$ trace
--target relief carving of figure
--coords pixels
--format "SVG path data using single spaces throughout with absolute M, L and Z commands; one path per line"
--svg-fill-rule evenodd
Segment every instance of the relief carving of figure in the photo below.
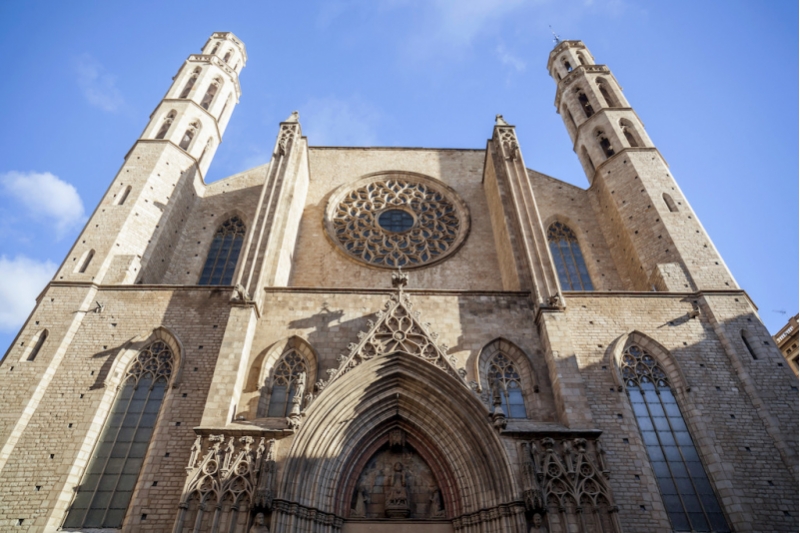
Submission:
M 445 518 L 445 512 L 442 507 L 441 496 L 440 490 L 436 487 L 433 488 L 430 499 L 430 518 Z
M 366 518 L 366 506 L 369 502 L 369 497 L 366 489 L 363 485 L 357 488 L 356 500 L 356 504 L 351 514 L 352 518 Z
M 532 524 L 529 533 L 548 533 L 548 528 L 544 525 L 544 521 L 542 515 L 538 513 L 533 514 Z
M 258 513 L 255 517 L 255 519 L 252 527 L 250 528 L 249 533 L 269 533 L 269 528 L 265 524 L 265 517 L 263 513 Z
M 408 497 L 406 473 L 401 462 L 396 462 L 393 467 L 391 475 L 387 476 L 385 484 L 386 502 L 386 515 L 391 518 L 406 517 L 410 514 L 409 498 Z

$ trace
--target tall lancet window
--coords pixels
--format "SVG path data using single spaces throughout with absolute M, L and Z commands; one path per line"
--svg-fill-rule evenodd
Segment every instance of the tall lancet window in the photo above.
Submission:
M 491 387 L 498 387 L 501 400 L 501 407 L 508 418 L 527 418 L 524 400 L 522 393 L 521 379 L 513 362 L 504 354 L 504 353 L 499 352 L 492 359 L 488 370 L 487 377 Z
M 189 79 L 187 80 L 186 84 L 179 97 L 180 98 L 187 98 L 190 92 L 198 78 L 201 70 L 198 66 L 193 72 Z
M 233 217 L 220 225 L 215 233 L 198 285 L 230 285 L 232 280 L 244 239 L 246 228 L 243 222 L 237 217 Z
M 222 82 L 219 78 L 215 78 L 211 83 L 208 88 L 201 102 L 201 107 L 208 110 L 216 95 Z
M 631 344 L 625 351 L 621 364 L 621 372 L 645 446 L 658 483 L 663 500 L 674 530 L 680 532 L 699 531 L 730 532 L 728 526 L 675 398 L 667 376 L 652 355 L 636 344 Z
M 549 227 L 547 236 L 551 252 L 562 289 L 577 291 L 590 291 L 594 290 L 577 238 L 571 228 L 560 222 L 555 222 Z
M 282 356 L 273 375 L 270 399 L 267 417 L 286 417 L 290 413 L 294 397 L 298 391 L 298 386 L 301 379 L 306 379 L 308 374 L 304 357 L 292 348 Z
M 173 372 L 174 356 L 169 346 L 161 341 L 155 341 L 139 352 L 127 372 L 80 485 L 63 527 L 68 528 L 120 528 L 126 512 L 149 445 L 163 399 Z

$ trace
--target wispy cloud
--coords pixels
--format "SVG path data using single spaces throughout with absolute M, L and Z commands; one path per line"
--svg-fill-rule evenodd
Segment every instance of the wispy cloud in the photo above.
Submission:
M 34 306 L 35 299 L 54 274 L 57 268 L 56 264 L 50 261 L 40 261 L 19 255 L 12 259 L 0 255 L 0 331 L 13 331 L 20 327 Z
M 69 229 L 85 220 L 85 213 L 83 203 L 75 187 L 59 178 L 51 173 L 23 172 L 12 171 L 0 175 L 0 185 L 3 193 L 17 201 L 19 205 L 25 209 L 30 217 L 53 224 L 57 238 L 61 238 Z
M 120 109 L 124 102 L 122 95 L 116 85 L 115 77 L 107 73 L 103 66 L 89 54 L 85 54 L 77 58 L 76 69 L 78 76 L 77 80 L 87 101 L 92 105 L 106 112 L 115 112 Z
M 365 146 L 376 145 L 378 141 L 376 126 L 381 116 L 379 110 L 371 104 L 354 97 L 346 100 L 333 97 L 313 98 L 299 108 L 302 127 L 304 134 L 308 137 L 310 145 L 347 146 Z
M 519 58 L 513 55 L 507 50 L 503 44 L 499 44 L 496 49 L 497 55 L 502 64 L 510 67 L 514 69 L 518 72 L 521 72 L 525 70 L 526 66 L 525 62 Z
M 433 0 L 431 4 L 435 11 L 435 34 L 437 38 L 452 45 L 461 46 L 468 45 L 483 31 L 492 23 L 510 14 L 531 1 L 521 0 Z

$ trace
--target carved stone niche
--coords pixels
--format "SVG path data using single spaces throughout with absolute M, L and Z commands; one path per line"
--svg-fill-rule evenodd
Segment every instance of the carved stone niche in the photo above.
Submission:
M 617 515 L 618 509 L 614 502 L 608 481 L 610 474 L 606 467 L 605 454 L 598 438 L 568 437 L 561 438 L 543 437 L 522 443 L 522 486 L 526 509 L 532 522 L 532 531 L 544 531 L 556 533 L 578 531 L 617 533 L 621 531 Z
M 419 453 L 405 441 L 403 431 L 395 430 L 387 443 L 380 447 L 366 463 L 359 476 L 351 498 L 350 519 L 378 520 L 382 519 L 399 520 L 408 519 L 413 520 L 446 519 L 442 493 L 432 470 Z

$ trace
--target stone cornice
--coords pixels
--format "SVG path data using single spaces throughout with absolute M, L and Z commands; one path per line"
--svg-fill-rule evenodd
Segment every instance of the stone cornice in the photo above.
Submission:
M 210 64 L 218 67 L 229 76 L 234 84 L 238 99 L 241 95 L 241 90 L 238 78 L 238 74 L 228 65 L 221 59 L 215 55 L 193 54 L 187 59 L 187 63 L 201 63 Z
M 166 98 L 161 101 L 163 102 L 187 102 L 194 105 L 198 109 L 207 115 L 213 122 L 217 136 L 219 144 L 221 144 L 222 140 L 222 136 L 219 127 L 218 119 L 209 111 L 198 104 L 194 100 L 186 98 Z
M 558 110 L 560 105 L 562 96 L 565 91 L 566 87 L 573 83 L 578 77 L 578 73 L 582 73 L 586 74 L 591 73 L 607 74 L 613 77 L 613 75 L 606 65 L 578 65 L 565 77 L 558 81 L 557 91 L 555 97 L 554 104 Z
M 214 32 L 211 37 L 211 39 L 218 39 L 230 41 L 234 43 L 240 50 L 242 54 L 245 61 L 247 60 L 247 55 L 246 48 L 243 42 L 231 32 Z
M 577 48 L 586 49 L 585 44 L 580 40 L 563 40 L 555 46 L 553 50 L 549 54 L 547 65 L 547 70 L 550 71 L 552 62 L 556 56 L 565 50 L 569 48 Z

